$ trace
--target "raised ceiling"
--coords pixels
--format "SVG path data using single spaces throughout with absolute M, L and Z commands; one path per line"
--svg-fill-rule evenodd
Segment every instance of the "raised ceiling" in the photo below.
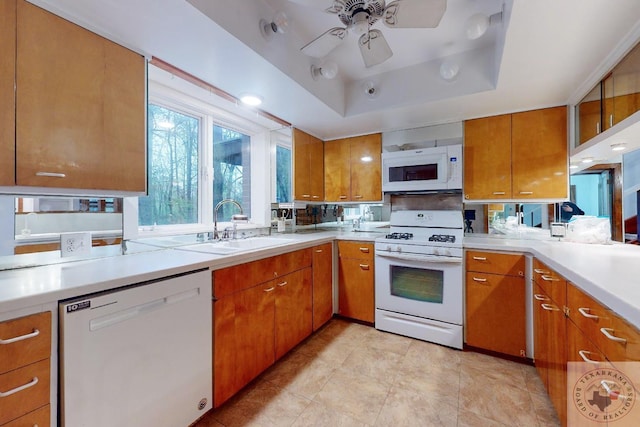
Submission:
M 577 102 L 602 75 L 607 64 L 639 33 L 640 11 L 637 0 L 531 0 L 448 0 L 447 8 L 438 27 L 431 29 L 388 28 L 378 22 L 373 27 L 382 31 L 394 53 L 391 59 L 377 66 L 365 68 L 354 41 L 348 38 L 324 59 L 333 61 L 339 65 L 339 75 L 333 80 L 311 79 L 310 65 L 324 60 L 304 55 L 299 49 L 328 28 L 341 25 L 336 16 L 322 11 L 324 5 L 333 3 L 329 0 L 170 0 L 31 0 L 42 6 L 144 54 L 157 57 L 236 96 L 244 92 L 256 92 L 264 97 L 263 109 L 323 139 L 329 139 L 372 132 L 414 128 L 434 124 L 453 122 L 470 118 Z M 502 11 L 502 24 L 491 26 L 484 38 L 473 41 L 464 38 L 464 22 L 476 11 L 492 14 Z M 259 19 L 271 20 L 278 11 L 285 11 L 291 22 L 289 31 L 266 40 L 260 33 Z M 439 67 L 444 57 L 452 55 L 459 60 L 460 74 L 454 82 L 446 82 L 439 78 Z M 363 84 L 371 80 L 379 87 L 379 96 L 374 99 L 363 97 Z

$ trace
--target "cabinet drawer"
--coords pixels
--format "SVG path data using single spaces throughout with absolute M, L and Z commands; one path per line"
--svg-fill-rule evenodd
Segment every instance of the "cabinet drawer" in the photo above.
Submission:
M 524 255 L 511 254 L 488 252 L 470 251 L 466 251 L 466 270 L 471 271 L 484 272 L 488 273 L 523 277 L 525 269 L 525 259 Z
M 49 403 L 50 389 L 50 360 L 46 359 L 0 375 L 0 392 L 8 395 L 0 397 L 0 425 L 13 420 L 39 408 Z
M 563 276 L 559 275 L 552 269 L 537 259 L 534 259 L 533 264 L 533 276 L 534 282 L 540 286 L 543 290 L 555 303 L 561 307 L 565 305 L 567 300 L 566 293 L 566 281 Z
M 2 426 L 3 427 L 30 427 L 34 426 L 41 427 L 50 427 L 50 405 L 47 405 L 34 411 L 28 413 Z
M 49 358 L 51 345 L 51 312 L 45 312 L 10 320 L 0 323 L 0 356 L 0 373 L 4 373 L 46 358 Z
M 613 312 L 580 290 L 575 285 L 569 284 L 567 288 L 567 305 L 569 309 L 569 316 L 580 330 L 599 348 L 610 361 L 615 362 L 630 360 L 640 360 L 640 332 Z
M 373 260 L 374 252 L 374 245 L 371 243 L 360 242 L 346 241 L 339 241 L 338 246 L 339 256 L 342 258 L 360 259 L 367 260 Z

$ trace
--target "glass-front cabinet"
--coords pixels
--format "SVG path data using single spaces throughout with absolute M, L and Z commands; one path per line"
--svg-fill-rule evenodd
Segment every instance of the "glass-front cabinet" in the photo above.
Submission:
M 619 123 L 636 112 L 640 110 L 640 44 L 638 44 L 584 97 L 576 107 L 576 146 L 580 145 Z

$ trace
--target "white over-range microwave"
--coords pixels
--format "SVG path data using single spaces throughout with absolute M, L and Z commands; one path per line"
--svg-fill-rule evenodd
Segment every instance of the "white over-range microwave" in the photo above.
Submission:
M 448 190 L 462 189 L 462 144 L 403 151 L 382 153 L 383 192 L 402 192 Z

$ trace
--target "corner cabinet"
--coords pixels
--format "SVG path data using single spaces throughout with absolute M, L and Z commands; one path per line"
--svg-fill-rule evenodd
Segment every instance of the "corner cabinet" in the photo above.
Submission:
M 466 200 L 497 200 L 564 199 L 568 198 L 568 161 L 567 106 L 556 107 L 465 121 L 464 156 L 464 191 Z
M 319 202 L 324 200 L 324 152 L 323 141 L 297 129 L 293 129 L 293 139 L 294 193 L 294 200 L 307 201 L 317 201 Z
M 382 141 L 380 133 L 329 141 L 324 144 L 324 162 L 325 202 L 343 202 L 350 201 L 361 202 L 382 200 L 382 168 L 381 163 Z
M 2 1 L 2 8 L 11 10 L 11 4 L 16 4 L 16 19 L 11 26 L 17 39 L 15 56 L 15 140 L 7 141 L 4 135 L 1 144 L 6 147 L 15 144 L 15 181 L 1 175 L 2 185 L 12 186 L 140 193 L 146 192 L 146 62 L 143 56 L 123 47 L 23 0 Z M 5 94 L 5 64 L 3 60 L 0 93 L 1 98 L 11 98 Z M 3 132 L 6 119 L 3 111 Z M 2 19 L 7 19 L 4 9 Z

